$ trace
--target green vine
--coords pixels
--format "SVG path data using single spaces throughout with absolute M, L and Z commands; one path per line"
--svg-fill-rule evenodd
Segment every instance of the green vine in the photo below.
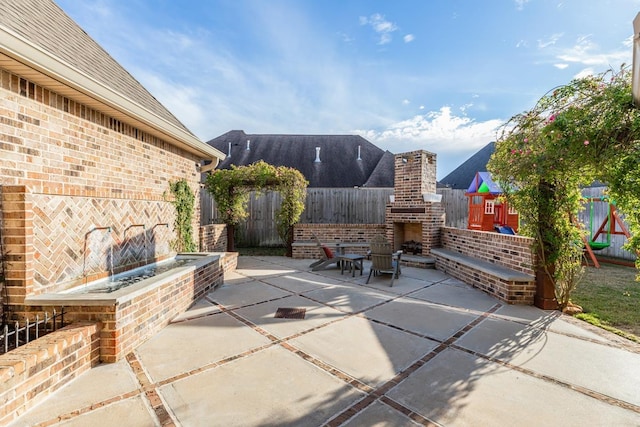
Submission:
M 610 196 L 616 200 L 619 210 L 625 213 L 633 235 L 626 247 L 637 252 L 640 247 L 639 234 L 640 224 L 640 110 L 633 105 L 631 90 L 631 71 L 623 67 L 618 73 L 611 71 L 598 75 L 574 80 L 564 86 L 556 88 L 541 98 L 532 110 L 515 116 L 506 124 L 487 167 L 506 190 L 506 198 L 519 211 L 522 224 L 521 233 L 535 238 L 535 247 L 539 260 L 539 269 L 553 281 L 560 307 L 566 306 L 581 274 L 582 238 L 585 234 L 585 227 L 577 222 L 577 215 L 583 206 L 581 187 L 598 180 L 607 184 Z
M 171 194 L 173 195 L 172 203 L 176 210 L 176 216 L 174 226 L 177 234 L 176 238 L 172 243 L 173 248 L 178 252 L 192 252 L 196 250 L 196 245 L 193 239 L 193 233 L 192 222 L 194 210 L 195 197 L 193 192 L 184 178 L 169 184 Z
M 244 166 L 232 166 L 231 169 L 216 170 L 207 177 L 205 188 L 211 193 L 215 200 L 223 223 L 230 225 L 236 225 L 248 217 L 247 207 L 250 189 L 279 191 L 283 199 L 280 209 L 276 213 L 276 224 L 279 236 L 284 242 L 288 241 L 291 226 L 298 222 L 304 209 L 308 182 L 297 169 L 282 166 L 278 167 L 270 165 L 263 161 L 259 161 L 250 165 Z

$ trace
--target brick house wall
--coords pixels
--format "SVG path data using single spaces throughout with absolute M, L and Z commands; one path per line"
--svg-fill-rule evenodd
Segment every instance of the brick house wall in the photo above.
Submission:
M 59 291 L 107 274 L 112 270 L 125 269 L 168 256 L 172 253 L 170 242 L 176 237 L 173 231 L 174 209 L 168 200 L 169 182 L 184 178 L 188 181 L 195 194 L 199 193 L 198 157 L 165 141 L 4 70 L 0 69 L 0 184 L 3 218 L 2 236 L 7 259 L 6 266 L 9 301 L 3 302 L 19 310 L 25 295 Z M 200 206 L 196 203 L 193 221 L 194 240 L 198 239 Z M 104 230 L 91 231 L 97 227 L 111 227 L 111 232 L 105 236 Z

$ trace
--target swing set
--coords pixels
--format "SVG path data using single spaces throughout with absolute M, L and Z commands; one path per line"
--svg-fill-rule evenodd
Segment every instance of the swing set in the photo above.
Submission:
M 611 235 L 623 235 L 629 238 L 630 234 L 626 228 L 616 209 L 615 201 L 611 200 L 607 196 L 588 198 L 589 208 L 589 238 L 583 235 L 583 240 L 586 252 L 596 268 L 600 267 L 599 263 L 596 258 L 594 251 L 605 249 L 611 245 Z M 594 224 L 594 219 L 595 213 L 594 204 L 599 202 L 607 204 L 607 214 L 596 230 Z

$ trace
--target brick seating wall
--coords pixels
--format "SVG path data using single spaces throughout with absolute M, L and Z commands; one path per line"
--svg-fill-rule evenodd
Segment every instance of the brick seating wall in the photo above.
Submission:
M 436 268 L 462 281 L 486 292 L 509 304 L 533 305 L 536 289 L 535 282 L 534 257 L 530 248 L 533 239 L 527 237 L 447 227 L 443 227 L 441 236 L 443 248 L 477 259 L 490 262 L 516 271 L 531 275 L 532 280 L 528 282 L 512 281 L 504 280 L 490 274 L 442 257 L 436 257 Z

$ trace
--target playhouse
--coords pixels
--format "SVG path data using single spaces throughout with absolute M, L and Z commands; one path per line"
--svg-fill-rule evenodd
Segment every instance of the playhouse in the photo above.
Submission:
M 489 172 L 477 172 L 474 178 L 470 184 L 465 194 L 468 198 L 469 208 L 468 225 L 467 229 L 486 231 L 509 231 L 517 232 L 518 228 L 518 213 L 500 196 L 503 192 L 499 185 L 493 181 Z

